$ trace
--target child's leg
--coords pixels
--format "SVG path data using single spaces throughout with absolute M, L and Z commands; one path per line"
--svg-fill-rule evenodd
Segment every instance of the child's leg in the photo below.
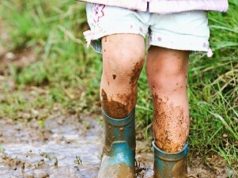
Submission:
M 154 103 L 154 119 L 153 124 L 154 140 L 153 144 L 155 160 L 154 161 L 154 178 L 165 177 L 183 178 L 187 177 L 187 165 L 186 160 L 188 153 L 188 145 L 186 143 L 189 131 L 189 121 L 188 104 L 186 92 L 188 60 L 189 53 L 186 51 L 204 51 L 209 52 L 209 32 L 207 14 L 203 11 L 188 11 L 190 12 L 185 12 L 161 15 L 156 14 L 152 14 L 150 30 L 151 29 L 149 44 L 151 46 L 159 46 L 157 47 L 151 47 L 149 51 L 147 70 L 150 87 L 153 95 Z
M 167 152 L 173 153 L 178 152 L 182 150 L 187 139 L 189 131 L 189 120 L 188 103 L 186 91 L 187 81 L 187 74 L 189 53 L 185 51 L 181 51 L 157 47 L 152 46 L 149 50 L 148 56 L 147 67 L 147 71 L 149 83 L 152 92 L 154 104 L 154 111 L 153 130 L 155 141 L 156 146 L 163 150 Z
M 102 108 L 104 112 L 105 124 L 105 137 L 104 152 L 98 176 L 100 178 L 110 177 L 114 178 L 125 177 L 131 178 L 134 177 L 135 145 L 134 109 L 136 101 L 137 81 L 144 62 L 144 39 L 142 36 L 133 34 L 116 34 L 114 35 L 110 35 L 102 38 L 103 66 L 103 70 L 101 84 L 101 98 Z
M 103 110 L 111 117 L 116 118 L 123 118 L 127 116 L 131 112 L 135 106 L 136 101 L 137 83 L 140 73 L 144 63 L 144 39 L 142 36 L 133 34 L 116 34 L 114 35 L 107 36 L 102 39 L 103 65 L 103 70 L 101 84 L 101 101 Z
M 102 52 L 103 58 L 103 70 L 100 91 L 100 95 L 105 125 L 105 140 L 101 164 L 98 175 L 98 178 L 102 178 L 109 177 L 113 178 L 120 177 L 134 177 L 135 163 L 135 121 L 134 116 L 136 99 L 137 81 L 144 63 L 144 54 L 145 50 L 144 39 L 148 30 L 148 25 L 145 25 L 142 21 L 145 17 L 145 13 L 138 12 L 123 8 L 87 3 L 87 14 L 90 30 L 84 33 L 87 41 L 99 52 Z M 149 17 L 147 13 L 147 18 Z

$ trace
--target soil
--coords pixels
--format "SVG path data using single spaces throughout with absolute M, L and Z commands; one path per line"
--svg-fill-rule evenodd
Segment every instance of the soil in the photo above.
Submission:
M 7 34 L 3 29 L 3 23 L 1 19 L 1 16 L 0 18 L 0 56 L 1 56 L 5 53 L 6 53 L 7 50 L 6 49 L 4 46 L 3 41 L 6 41 L 8 37 Z
M 20 48 L 13 51 L 8 51 L 7 48 L 7 44 L 10 43 L 9 35 L 8 34 L 4 29 L 4 25 L 0 17 L 0 74 L 2 75 L 6 73 L 9 64 L 13 65 L 18 69 L 24 68 L 25 67 L 31 64 L 36 61 L 37 57 L 33 49 L 29 48 Z
M 43 129 L 39 124 L 40 123 L 34 120 L 29 122 L 25 121 L 13 121 L 4 119 L 0 119 L 0 125 L 5 127 L 0 127 L 0 143 L 1 147 L 0 160 L 0 178 L 44 178 L 48 177 L 57 178 L 70 178 L 83 177 L 87 178 L 96 177 L 100 161 L 100 157 L 102 145 L 101 142 L 102 129 L 96 119 L 85 117 L 82 119 L 75 117 L 63 117 L 59 115 L 55 115 L 45 121 Z
M 28 66 L 36 61 L 37 58 L 35 54 L 33 49 L 29 48 L 23 48 L 25 49 L 20 49 L 10 52 L 6 52 L 1 54 L 3 55 L 0 55 L 0 74 L 4 74 L 6 70 L 7 69 L 9 64 L 13 65 L 18 69 L 20 70 L 21 69 Z
M 6 119 L 0 119 L 0 125 L 5 127 L 0 127 L 0 177 L 3 178 L 64 178 L 93 178 L 97 176 L 98 171 L 100 164 L 100 159 L 104 140 L 102 136 L 103 132 L 102 121 L 97 118 L 99 117 L 90 117 L 84 116 L 80 117 L 72 116 L 65 117 L 57 113 L 46 120 L 43 128 L 37 120 L 25 121 L 14 121 Z M 199 178 L 226 178 L 232 172 L 224 164 L 216 165 L 223 160 L 216 156 L 216 163 L 213 157 L 211 161 L 212 164 L 208 166 L 203 164 L 199 158 L 191 159 L 189 169 L 190 177 Z M 153 165 L 153 156 L 149 142 L 141 141 L 137 140 L 136 173 L 138 178 L 148 178 L 152 177 L 153 173 L 152 169 Z
M 128 109 L 128 107 L 124 104 L 117 101 L 111 100 L 108 98 L 106 93 L 102 88 L 102 105 L 106 113 L 110 116 L 114 118 L 123 118 L 127 116 L 129 112 Z

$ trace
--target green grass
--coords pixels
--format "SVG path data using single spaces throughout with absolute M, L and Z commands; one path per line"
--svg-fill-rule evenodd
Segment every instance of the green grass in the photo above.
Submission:
M 36 57 L 36 61 L 23 69 L 11 64 L 4 76 L 12 80 L 16 85 L 14 89 L 8 86 L 7 82 L 1 86 L 0 91 L 4 96 L 0 104 L 0 117 L 6 117 L 16 119 L 20 119 L 24 117 L 36 117 L 33 111 L 45 111 L 38 114 L 37 118 L 44 119 L 53 112 L 55 108 L 60 108 L 61 111 L 67 114 L 79 114 L 87 112 L 99 112 L 99 100 L 98 91 L 101 69 L 101 57 L 85 47 L 85 42 L 82 35 L 82 31 L 86 28 L 86 19 L 83 5 L 73 0 L 53 0 L 49 1 L 45 0 L 2 0 L 0 6 L 0 16 L 3 20 L 5 24 L 5 29 L 10 37 L 10 41 L 1 41 L 9 51 L 21 50 L 23 48 L 28 48 L 34 50 Z M 191 120 L 190 144 L 192 151 L 205 155 L 212 153 L 217 153 L 223 157 L 231 167 L 235 167 L 238 163 L 238 59 L 238 4 L 236 0 L 230 1 L 230 8 L 228 13 L 210 13 L 209 16 L 212 37 L 211 42 L 213 48 L 214 54 L 213 58 L 208 58 L 202 54 L 193 54 L 190 60 L 189 83 L 189 93 Z M 137 127 L 142 129 L 146 137 L 150 137 L 150 126 L 152 115 L 151 97 L 147 85 L 145 70 L 143 72 L 139 82 L 139 98 L 137 106 Z

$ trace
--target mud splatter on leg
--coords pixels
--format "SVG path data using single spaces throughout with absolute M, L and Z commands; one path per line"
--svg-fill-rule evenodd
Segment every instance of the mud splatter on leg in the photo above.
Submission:
M 114 118 L 123 118 L 127 116 L 134 108 L 136 103 L 137 87 L 137 82 L 142 68 L 144 63 L 144 40 L 141 36 L 137 35 L 110 35 L 102 39 L 103 55 L 103 70 L 100 90 L 101 98 L 101 105 L 104 111 L 110 116 Z M 141 45 L 138 46 L 130 46 L 128 41 L 135 41 Z M 119 42 L 121 49 L 115 48 L 116 45 L 117 47 Z
M 121 102 L 113 100 L 114 99 L 109 99 L 104 89 L 103 88 L 101 92 L 102 98 L 102 106 L 105 112 L 110 116 L 114 118 L 122 118 L 126 116 L 127 116 L 127 115 L 130 111 L 128 109 L 127 105 Z M 126 97 L 128 97 L 129 96 L 123 95 L 122 94 L 121 98 Z
M 188 134 L 188 119 L 183 108 L 178 106 L 174 106 L 167 101 L 164 101 L 161 99 L 156 95 L 154 97 L 154 108 L 155 106 L 153 125 L 153 132 L 155 140 L 156 145 L 161 149 L 168 152 L 177 152 L 181 150 L 182 150 L 186 141 Z
M 132 71 L 130 78 L 130 83 L 128 83 L 132 85 L 132 86 L 136 84 L 140 75 L 142 69 L 144 64 L 144 60 L 142 58 L 140 61 L 136 63 Z
M 147 64 L 147 74 L 150 88 L 153 96 L 154 106 L 154 110 L 153 131 L 156 145 L 161 149 L 167 152 L 171 152 L 175 153 L 181 150 L 186 142 L 189 130 L 189 123 L 188 102 L 186 90 L 187 84 L 188 57 L 189 53 L 186 51 L 181 51 L 164 48 L 156 47 L 152 46 L 149 50 Z

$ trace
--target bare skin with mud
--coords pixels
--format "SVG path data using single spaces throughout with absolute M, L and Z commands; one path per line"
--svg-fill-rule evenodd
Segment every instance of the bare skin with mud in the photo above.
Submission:
M 141 59 L 139 63 L 138 61 L 135 65 L 133 71 L 132 69 L 132 73 L 130 77 L 130 84 L 132 84 L 132 86 L 136 85 L 142 69 L 144 62 L 143 58 L 142 61 Z
M 177 106 L 177 107 L 163 101 L 156 95 L 154 95 L 154 105 L 155 107 L 153 125 L 153 131 L 156 145 L 161 149 L 171 153 L 181 151 L 184 146 L 184 144 L 188 135 L 188 129 L 189 125 L 187 123 L 188 118 L 184 115 L 184 112 L 182 108 Z
M 112 78 L 114 81 L 108 81 L 109 84 L 105 87 L 101 89 L 101 100 L 102 106 L 104 110 L 110 117 L 117 118 L 123 118 L 127 116 L 135 106 L 137 96 L 137 82 L 144 62 L 142 59 L 142 61 L 135 64 L 134 68 L 131 73 L 131 74 L 128 75 L 128 79 L 130 79 L 129 84 L 127 87 L 127 92 L 120 92 L 120 90 L 117 94 L 116 91 L 110 98 L 106 92 L 106 90 L 111 90 L 110 87 L 112 87 L 117 88 L 117 84 L 114 80 L 117 80 L 117 75 L 115 74 L 112 75 Z
M 112 97 L 110 99 L 105 91 L 107 87 L 104 87 L 105 89 L 102 88 L 101 93 L 101 100 L 102 106 L 105 112 L 110 116 L 114 118 L 123 118 L 127 116 L 131 110 L 133 108 L 134 108 L 136 102 L 137 88 L 137 82 L 141 72 L 144 62 L 142 59 L 141 61 L 136 63 L 130 75 L 128 75 L 128 79 L 130 79 L 128 87 L 127 93 L 120 93 L 114 94 L 114 96 L 116 95 L 117 100 Z M 117 75 L 115 74 L 112 75 L 113 80 L 115 80 L 117 79 Z M 114 82 L 110 81 L 111 85 L 118 85 Z M 109 84 L 108 87 L 110 87 Z
M 107 114 L 111 117 L 120 119 L 126 117 L 134 108 L 136 103 L 137 87 L 137 82 L 144 63 L 144 41 L 143 37 L 136 35 L 130 34 L 125 38 L 121 38 L 121 34 L 116 34 L 114 35 L 107 36 L 102 39 L 103 57 L 103 70 L 100 89 L 101 95 L 101 101 L 102 107 Z M 132 40 L 138 42 L 136 48 L 129 45 Z M 120 46 L 117 45 L 120 43 Z M 117 48 L 114 47 L 117 46 Z
M 184 51 L 174 50 L 152 46 L 149 50 L 147 64 L 147 74 L 150 88 L 152 93 L 154 105 L 153 131 L 156 145 L 161 149 L 167 152 L 175 153 L 181 151 L 183 147 L 186 142 L 189 130 L 189 123 L 188 102 L 186 89 L 187 83 L 188 57 L 188 52 Z
M 126 116 L 129 112 L 126 104 L 121 103 L 117 101 L 115 101 L 108 99 L 106 92 L 102 89 L 102 106 L 104 110 L 110 117 L 117 118 L 122 118 Z M 126 95 L 125 97 L 127 97 Z

